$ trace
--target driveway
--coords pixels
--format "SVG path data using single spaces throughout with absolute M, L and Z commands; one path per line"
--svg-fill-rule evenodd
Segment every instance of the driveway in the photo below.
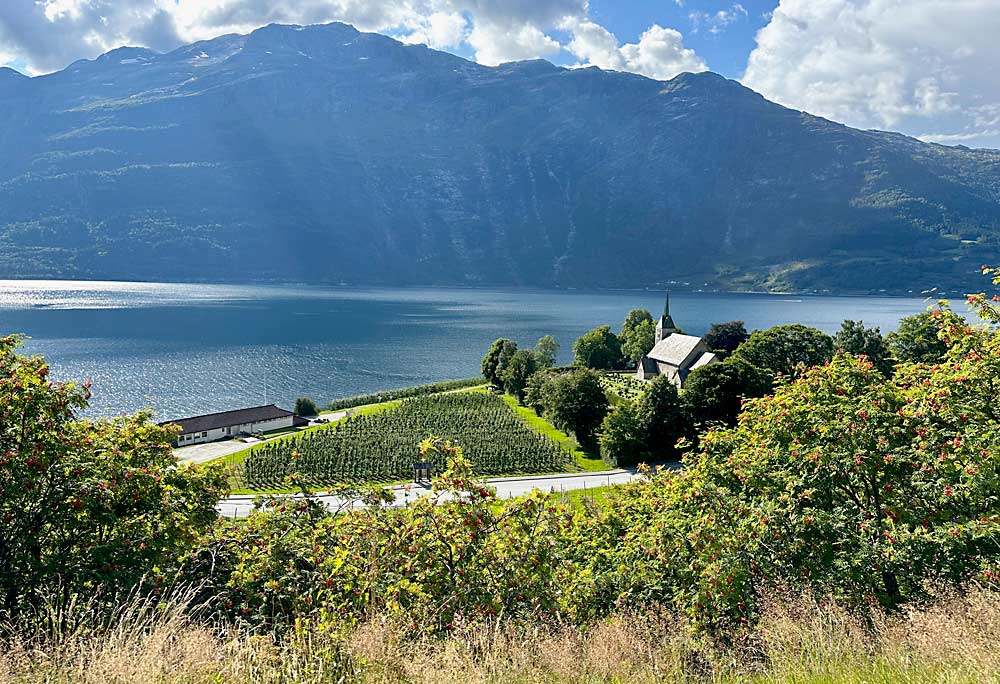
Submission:
M 487 484 L 496 490 L 498 498 L 507 499 L 523 496 L 536 489 L 544 491 L 557 492 L 594 488 L 627 483 L 642 476 L 630 470 L 619 469 L 589 473 L 574 473 L 554 475 L 526 476 L 486 479 Z M 253 509 L 254 495 L 236 495 L 220 501 L 217 508 L 220 514 L 229 517 L 246 517 Z M 428 486 L 408 485 L 398 485 L 389 488 L 395 497 L 392 507 L 404 507 L 416 497 L 428 494 L 431 490 Z M 319 500 L 332 510 L 342 508 L 348 503 L 339 497 L 333 496 L 318 496 Z

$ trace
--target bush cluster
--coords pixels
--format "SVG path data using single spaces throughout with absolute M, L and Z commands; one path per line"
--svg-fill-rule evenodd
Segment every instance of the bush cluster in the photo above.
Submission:
M 830 597 L 849 609 L 893 608 L 928 597 L 928 587 L 995 586 L 1000 564 L 1000 425 L 995 413 L 996 386 L 1000 381 L 1000 332 L 970 326 L 944 311 L 939 317 L 948 350 L 941 364 L 901 364 L 888 381 L 871 361 L 844 353 L 777 386 L 773 394 L 748 401 L 736 426 L 714 428 L 701 435 L 698 449 L 683 455 L 683 469 L 655 469 L 641 482 L 619 489 L 602 509 L 569 510 L 542 492 L 511 502 L 497 502 L 453 444 L 440 440 L 423 443 L 423 454 L 448 458 L 453 468 L 435 485 L 434 494 L 399 511 L 372 504 L 362 510 L 347 506 L 335 515 L 306 500 L 275 500 L 247 522 L 216 527 L 189 560 L 192 579 L 214 588 L 230 615 L 266 625 L 302 617 L 353 622 L 376 613 L 394 615 L 416 630 L 449 631 L 454 625 L 505 616 L 584 622 L 626 606 L 636 610 L 665 605 L 708 633 L 733 636 L 743 633 L 759 619 L 767 596 L 790 591 Z M 659 402 L 671 395 L 665 383 Z M 670 429 L 664 422 L 646 429 Z

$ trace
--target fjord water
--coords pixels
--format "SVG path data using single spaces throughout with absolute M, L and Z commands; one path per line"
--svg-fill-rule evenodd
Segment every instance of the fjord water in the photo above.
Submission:
M 559 291 L 413 288 L 367 289 L 300 286 L 253 286 L 63 281 L 0 281 L 0 334 L 21 333 L 30 336 L 24 350 L 46 356 L 57 379 L 93 379 L 92 415 L 112 415 L 151 406 L 160 420 L 274 402 L 289 409 L 296 396 L 307 395 L 320 402 L 349 395 L 478 375 L 482 355 L 495 338 L 503 336 L 531 346 L 541 335 L 553 334 L 561 345 L 559 361 L 570 362 L 572 340 L 601 323 L 618 327 L 629 309 L 639 307 L 658 313 L 664 304 L 661 291 Z M 673 293 L 670 308 L 676 323 L 690 334 L 703 334 L 713 322 L 743 319 L 750 330 L 796 321 L 834 334 L 844 318 L 860 319 L 887 332 L 895 328 L 899 318 L 926 309 L 926 301 L 915 298 L 846 297 L 732 294 Z

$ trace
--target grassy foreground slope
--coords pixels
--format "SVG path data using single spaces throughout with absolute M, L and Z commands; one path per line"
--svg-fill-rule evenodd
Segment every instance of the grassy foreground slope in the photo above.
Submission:
M 280 636 L 216 631 L 187 617 L 182 605 L 137 605 L 123 611 L 109 628 L 69 631 L 52 642 L 13 637 L 0 652 L 0 681 L 16 684 L 51 682 L 142 684 L 234 684 L 248 682 L 318 684 L 328 682 L 384 684 L 537 684 L 582 684 L 680 682 L 699 684 L 982 684 L 1000 681 L 1000 653 L 995 646 L 1000 634 L 1000 599 L 994 594 L 975 592 L 892 617 L 879 615 L 870 627 L 834 608 L 801 601 L 774 605 L 743 646 L 715 649 L 687 632 L 683 623 L 666 615 L 619 615 L 582 629 L 563 626 L 482 625 L 462 628 L 446 636 L 405 640 L 391 625 L 374 620 L 342 636 L 306 629 Z

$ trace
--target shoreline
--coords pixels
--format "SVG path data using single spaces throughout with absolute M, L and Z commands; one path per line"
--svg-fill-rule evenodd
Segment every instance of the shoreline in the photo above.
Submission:
M 571 287 L 500 284 L 432 284 L 342 283 L 283 280 L 252 280 L 244 281 L 182 280 L 92 279 L 31 277 L 0 279 L 0 287 L 18 284 L 35 284 L 39 286 L 46 283 L 75 284 L 97 286 L 124 286 L 131 285 L 156 286 L 259 287 L 267 287 L 279 289 L 302 288 L 347 292 L 352 291 L 435 290 L 448 291 L 493 291 L 540 294 L 551 293 L 570 294 L 661 293 L 667 289 L 676 294 L 734 296 L 801 297 L 915 299 L 935 300 L 941 298 L 965 297 L 966 293 L 980 290 L 934 292 L 929 290 L 917 291 L 799 290 L 766 290 L 693 287 L 672 283 L 642 287 Z

